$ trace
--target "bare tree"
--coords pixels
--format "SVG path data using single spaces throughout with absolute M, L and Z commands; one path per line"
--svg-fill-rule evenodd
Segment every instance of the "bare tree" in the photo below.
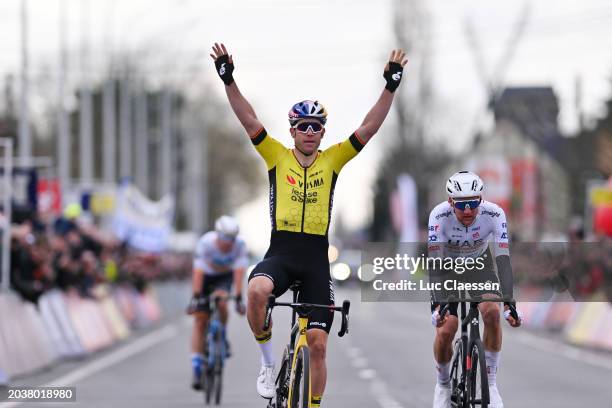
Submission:
M 429 182 L 447 157 L 445 150 L 433 145 L 431 122 L 433 114 L 433 97 L 431 19 L 424 0 L 396 0 L 394 6 L 394 32 L 398 46 L 406 50 L 409 60 L 405 83 L 398 91 L 394 105 L 397 115 L 397 128 L 395 136 L 387 147 L 376 184 L 373 222 L 371 228 L 371 240 L 387 240 L 393 237 L 389 208 L 389 196 L 396 188 L 397 175 L 407 173 L 413 177 L 417 185 L 420 225 L 426 225 L 428 213 L 428 197 L 431 186 Z

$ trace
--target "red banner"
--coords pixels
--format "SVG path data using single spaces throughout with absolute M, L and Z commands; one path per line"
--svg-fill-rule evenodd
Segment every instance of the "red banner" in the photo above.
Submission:
M 61 214 L 61 190 L 59 180 L 55 178 L 47 179 L 40 178 L 37 186 L 38 200 L 38 212 L 45 213 Z

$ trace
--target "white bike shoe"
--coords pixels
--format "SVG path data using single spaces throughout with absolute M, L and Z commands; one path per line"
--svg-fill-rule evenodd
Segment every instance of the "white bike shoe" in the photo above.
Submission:
M 274 366 L 267 367 L 262 365 L 257 381 L 257 391 L 262 397 L 266 399 L 272 399 L 275 395 L 275 383 Z
M 490 385 L 489 388 L 489 393 L 490 399 L 489 408 L 504 408 L 503 402 L 499 392 L 496 385 Z
M 451 391 L 450 384 L 446 385 L 441 385 L 437 382 L 436 384 L 434 393 L 433 408 L 451 408 Z

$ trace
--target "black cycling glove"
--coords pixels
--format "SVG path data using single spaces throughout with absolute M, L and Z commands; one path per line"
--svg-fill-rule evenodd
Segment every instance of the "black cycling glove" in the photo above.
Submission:
M 384 71 L 383 76 L 387 82 L 385 88 L 386 89 L 393 93 L 398 87 L 402 78 L 403 68 L 401 64 L 396 62 L 389 62 L 389 69 Z
M 234 81 L 232 74 L 234 70 L 234 64 L 229 62 L 229 55 L 225 54 L 216 59 L 215 64 L 216 69 L 218 74 L 222 80 L 227 86 L 231 85 Z

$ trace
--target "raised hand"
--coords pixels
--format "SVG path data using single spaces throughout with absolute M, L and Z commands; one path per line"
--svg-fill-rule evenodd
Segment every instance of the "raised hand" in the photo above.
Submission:
M 403 67 L 407 64 L 406 53 L 400 49 L 396 49 L 391 52 L 388 63 L 386 64 L 383 76 L 387 82 L 385 89 L 386 89 L 393 93 L 399 86 L 402 77 L 403 71 Z
M 227 49 L 223 43 L 220 44 L 216 43 L 212 46 L 213 53 L 209 55 L 213 58 L 218 75 L 227 86 L 231 85 L 234 81 L 232 74 L 234 70 L 233 57 L 229 55 Z

